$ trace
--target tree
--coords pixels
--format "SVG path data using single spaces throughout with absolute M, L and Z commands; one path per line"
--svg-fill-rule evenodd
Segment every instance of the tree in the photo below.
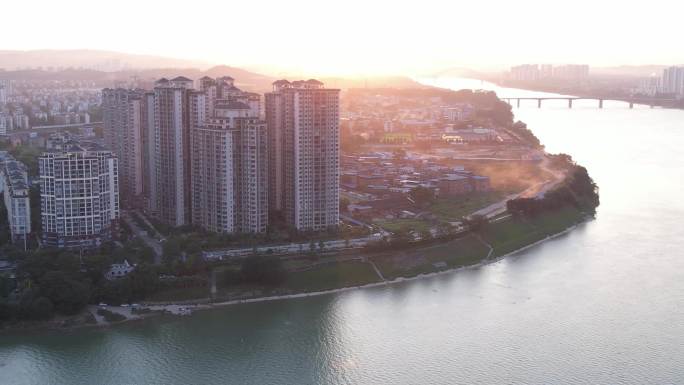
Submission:
M 244 282 L 255 284 L 260 284 L 270 286 L 275 286 L 283 282 L 285 278 L 285 271 L 282 262 L 279 258 L 272 256 L 256 256 L 246 258 L 243 260 L 241 268 L 241 275 Z
M 0 298 L 0 321 L 7 320 L 11 318 L 14 315 L 15 311 L 13 307 L 9 304 L 5 298 L 1 297 Z
M 38 297 L 32 301 L 30 305 L 29 312 L 30 318 L 35 319 L 43 320 L 48 319 L 53 316 L 54 306 L 51 300 L 45 297 Z
M 391 238 L 390 245 L 393 246 L 399 247 L 400 246 L 404 246 L 411 242 L 412 238 L 408 231 L 407 231 L 403 228 L 396 231 L 395 230 Z
M 600 202 L 597 186 L 589 175 L 584 167 L 573 165 L 572 171 L 568 175 L 563 182 L 552 190 L 545 193 L 543 197 L 533 198 L 516 198 L 507 202 L 507 208 L 510 213 L 517 216 L 535 216 L 545 211 L 557 209 L 563 207 L 574 207 L 594 214 Z
M 49 271 L 40 278 L 39 283 L 41 294 L 50 299 L 55 306 L 56 310 L 64 314 L 74 314 L 81 310 L 87 303 L 90 297 L 90 288 L 88 284 L 76 280 L 63 271 Z
M 343 197 L 341 198 L 340 199 L 339 208 L 340 212 L 346 212 L 348 211 L 348 207 L 350 203 L 349 199 Z
M 465 227 L 470 231 L 475 232 L 480 232 L 485 231 L 489 224 L 489 220 L 486 216 L 477 214 L 464 218 L 463 218 L 462 222 Z
M 141 299 L 146 297 L 156 291 L 159 287 L 159 276 L 155 268 L 146 264 L 139 264 L 134 271 L 124 278 L 124 283 L 129 285 L 132 299 Z
M 180 256 L 181 252 L 181 248 L 180 241 L 175 237 L 169 237 L 163 244 L 163 253 L 165 258 L 175 257 Z

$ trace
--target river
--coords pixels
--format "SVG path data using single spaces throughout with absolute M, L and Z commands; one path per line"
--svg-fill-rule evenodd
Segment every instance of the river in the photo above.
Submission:
M 566 152 L 587 167 L 601 189 L 601 202 L 596 219 L 563 236 L 488 266 L 409 282 L 318 297 L 226 307 L 183 318 L 166 318 L 127 324 L 108 329 L 34 333 L 30 335 L 0 335 L 0 384 L 493 384 L 684 384 L 684 175 L 684 111 L 635 106 L 632 110 L 624 103 L 607 101 L 603 110 L 594 102 L 576 101 L 571 111 L 565 101 L 545 102 L 541 110 L 531 100 L 513 111 L 537 134 L 550 152 Z M 527 96 L 539 93 L 500 89 L 486 83 L 448 79 L 424 79 L 428 83 L 457 88 L 464 86 L 496 88 L 501 96 Z

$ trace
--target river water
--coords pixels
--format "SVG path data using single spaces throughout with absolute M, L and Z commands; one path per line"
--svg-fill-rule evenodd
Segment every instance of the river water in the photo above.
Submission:
M 596 102 L 575 102 L 571 111 L 565 102 L 545 102 L 541 110 L 531 100 L 513 111 L 537 134 L 550 152 L 567 152 L 588 169 L 600 187 L 602 202 L 596 219 L 570 233 L 486 267 L 388 286 L 304 299 L 234 306 L 180 318 L 167 318 L 128 324 L 108 329 L 25 335 L 0 335 L 0 384 L 499 384 L 684 384 L 684 166 L 684 111 L 659 109 L 608 102 L 600 111 Z M 422 81 L 447 87 L 494 87 L 480 82 L 448 79 L 426 79 Z M 501 96 L 527 96 L 539 94 L 516 90 L 497 89 Z

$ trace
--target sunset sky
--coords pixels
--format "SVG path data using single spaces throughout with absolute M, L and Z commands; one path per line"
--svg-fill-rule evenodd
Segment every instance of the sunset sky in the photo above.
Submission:
M 192 59 L 278 72 L 351 75 L 360 74 L 412 74 L 458 66 L 485 69 L 497 69 L 524 62 L 587 63 L 597 66 L 627 64 L 684 64 L 684 53 L 682 49 L 681 16 L 677 2 L 660 0 L 645 1 L 598 1 L 594 0 L 550 1 L 517 0 L 513 1 L 480 0 L 476 1 L 378 1 L 362 0 L 328 1 L 302 0 L 280 1 L 165 1 L 119 0 L 115 1 L 69 0 L 61 1 L 5 0 L 0 11 L 2 18 L 0 49 L 100 49 Z

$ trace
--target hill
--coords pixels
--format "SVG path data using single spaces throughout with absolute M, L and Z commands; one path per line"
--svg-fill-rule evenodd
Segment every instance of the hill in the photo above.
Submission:
M 23 69 L 65 69 L 69 68 L 82 69 L 89 69 L 108 72 L 120 71 L 128 69 L 163 68 L 167 67 L 186 68 L 195 67 L 205 69 L 212 65 L 206 62 L 149 55 L 138 55 L 111 51 L 83 49 L 81 50 L 29 50 L 25 51 L 11 50 L 0 50 L 0 67 L 8 71 Z

